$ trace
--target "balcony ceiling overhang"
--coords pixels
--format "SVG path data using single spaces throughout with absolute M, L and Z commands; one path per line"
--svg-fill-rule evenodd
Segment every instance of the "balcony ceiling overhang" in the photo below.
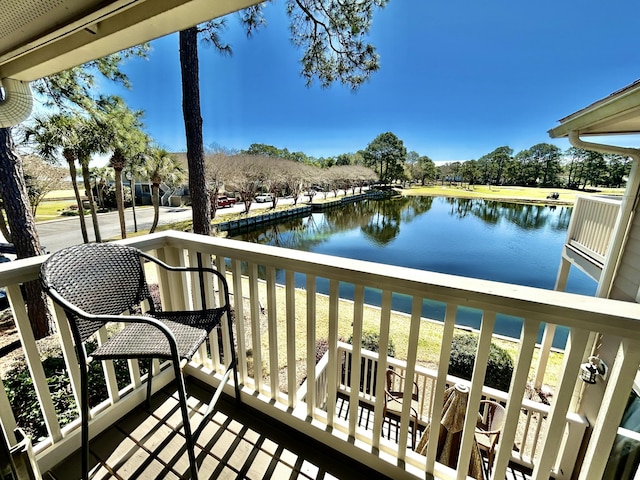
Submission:
M 607 135 L 636 134 L 640 133 L 640 79 L 633 83 L 590 105 L 560 120 L 560 125 L 548 131 L 550 137 L 555 138 L 568 137 L 570 132 L 576 132 L 580 135 Z
M 32 81 L 142 43 L 198 24 L 259 3 L 258 0 L 0 0 L 0 78 L 12 78 L 24 81 Z

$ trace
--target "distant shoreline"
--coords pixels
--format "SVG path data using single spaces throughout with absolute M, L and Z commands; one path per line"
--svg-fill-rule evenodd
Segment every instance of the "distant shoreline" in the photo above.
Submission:
M 622 199 L 624 188 L 605 188 L 592 191 L 574 190 L 559 188 L 544 188 L 532 187 L 475 185 L 470 188 L 453 186 L 436 186 L 414 187 L 402 190 L 402 195 L 413 196 L 439 196 L 478 199 L 516 203 L 556 206 L 572 206 L 578 196 L 605 196 Z M 557 199 L 546 197 L 554 192 L 559 194 Z

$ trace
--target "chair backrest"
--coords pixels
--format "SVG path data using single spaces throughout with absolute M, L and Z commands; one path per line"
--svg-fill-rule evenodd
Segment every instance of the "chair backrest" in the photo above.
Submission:
M 397 395 L 403 393 L 405 382 L 405 377 L 389 367 L 386 371 L 386 394 L 391 397 L 401 397 L 404 395 Z M 416 382 L 412 382 L 412 400 L 419 401 L 419 390 L 418 386 Z
M 66 248 L 55 253 L 42 264 L 41 271 L 41 281 L 44 288 L 57 304 L 62 306 L 67 314 L 72 330 L 76 329 L 81 341 L 85 341 L 102 326 L 102 322 L 95 322 L 83 317 L 83 313 L 94 315 L 118 315 L 140 304 L 143 300 L 152 298 L 145 278 L 139 250 L 132 247 L 110 243 L 84 244 Z
M 502 405 L 494 401 L 488 400 L 482 400 L 480 403 L 480 411 L 482 419 L 478 426 L 480 427 L 488 433 L 492 434 L 496 434 L 500 432 L 504 424 L 506 411 Z

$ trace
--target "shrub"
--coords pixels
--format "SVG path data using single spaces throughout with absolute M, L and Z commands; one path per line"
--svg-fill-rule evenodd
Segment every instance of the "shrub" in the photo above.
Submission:
M 360 390 L 365 393 L 372 394 L 375 392 L 378 367 L 378 363 L 370 359 L 362 358 L 360 370 Z M 376 331 L 364 331 L 362 335 L 361 346 L 365 349 L 375 352 L 379 352 L 379 333 Z M 343 362 L 342 375 L 342 379 L 349 387 L 351 380 L 351 355 L 349 353 Z M 387 351 L 388 356 L 395 357 L 395 347 L 391 338 L 389 339 Z M 353 345 L 353 336 L 350 336 L 347 342 Z
M 477 335 L 473 334 L 462 334 L 453 336 L 451 353 L 448 373 L 470 381 L 474 366 L 478 340 Z M 508 392 L 513 371 L 513 360 L 507 351 L 491 342 L 485 377 L 485 385 L 503 391 Z
M 30 373 L 25 364 L 20 364 L 9 370 L 3 382 L 18 425 L 36 442 L 48 436 Z M 42 363 L 51 394 L 55 409 L 59 417 L 60 425 L 64 426 L 80 416 L 73 396 L 65 363 L 60 351 L 45 358 Z M 94 406 L 107 398 L 107 391 L 101 362 L 95 361 L 90 364 L 89 373 L 89 405 Z M 114 360 L 118 388 L 123 388 L 130 380 L 126 360 Z M 140 366 L 141 374 L 146 373 L 147 362 L 142 362 Z M 88 353 L 94 349 L 97 344 L 89 342 L 87 346 Z
M 379 352 L 379 333 L 376 331 L 364 331 L 362 335 L 361 346 L 366 349 L 375 352 Z M 387 351 L 388 356 L 395 357 L 395 348 L 392 337 L 389 340 Z M 353 336 L 350 336 L 346 343 L 353 344 Z

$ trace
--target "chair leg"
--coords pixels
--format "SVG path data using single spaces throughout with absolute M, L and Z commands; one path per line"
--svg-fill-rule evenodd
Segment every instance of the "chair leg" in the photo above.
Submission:
M 178 390 L 179 401 L 183 419 L 183 425 L 185 436 L 187 453 L 188 453 L 190 468 L 190 475 L 192 480 L 198 480 L 198 469 L 195 454 L 195 447 L 190 424 L 187 401 L 186 388 L 183 375 L 178 362 L 173 361 Z
M 81 376 L 81 404 L 80 408 L 81 424 L 81 456 L 82 480 L 89 480 L 89 427 L 88 423 L 89 417 L 88 381 L 88 375 L 86 362 L 81 362 L 80 374 Z
M 147 384 L 147 385 L 146 407 L 149 411 L 151 407 L 150 403 L 150 399 L 152 390 L 152 383 L 153 373 L 152 375 L 153 360 L 151 357 L 148 361 Z

